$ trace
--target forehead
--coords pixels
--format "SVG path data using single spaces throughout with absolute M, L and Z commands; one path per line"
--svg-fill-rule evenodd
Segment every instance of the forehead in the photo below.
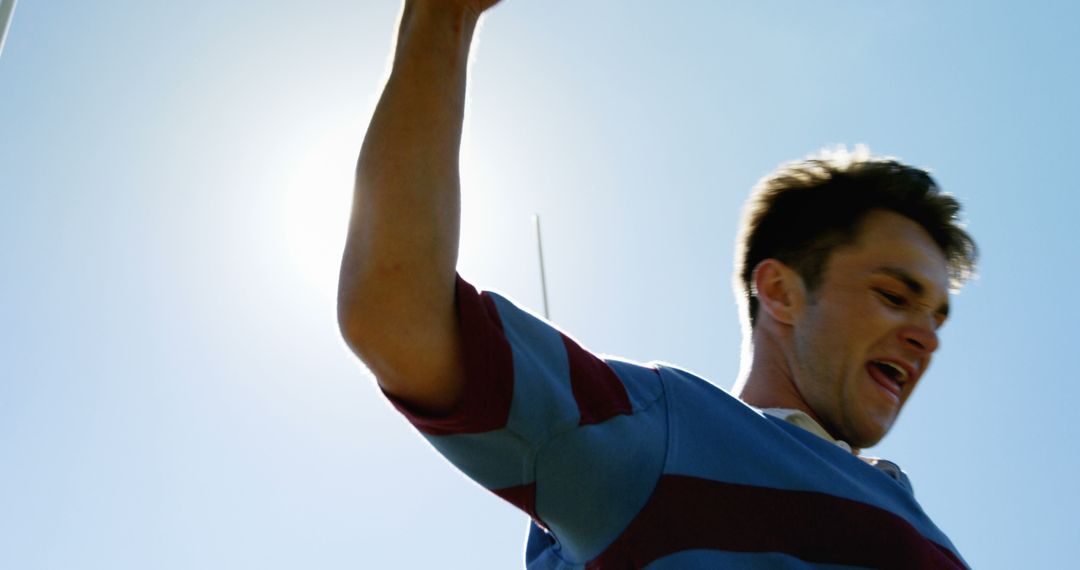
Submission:
M 913 220 L 893 212 L 881 210 L 874 210 L 867 214 L 859 225 L 855 243 L 835 250 L 828 264 L 830 277 L 857 276 L 882 273 L 887 275 L 896 271 L 881 271 L 884 267 L 901 271 L 920 282 L 928 296 L 946 298 L 949 290 L 949 275 L 947 259 L 942 251 L 926 230 Z

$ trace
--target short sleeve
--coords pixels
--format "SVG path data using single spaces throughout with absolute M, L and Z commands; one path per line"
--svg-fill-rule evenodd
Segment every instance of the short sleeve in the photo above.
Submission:
M 450 414 L 436 417 L 423 415 L 391 397 L 391 401 L 440 453 L 476 482 L 525 511 L 541 526 L 549 529 L 571 551 L 581 551 L 583 556 L 613 539 L 644 504 L 661 470 L 665 445 L 663 407 L 655 404 L 662 398 L 662 386 L 656 369 L 624 361 L 598 357 L 552 325 L 496 293 L 480 292 L 459 276 L 456 285 L 456 301 L 466 376 L 462 400 Z

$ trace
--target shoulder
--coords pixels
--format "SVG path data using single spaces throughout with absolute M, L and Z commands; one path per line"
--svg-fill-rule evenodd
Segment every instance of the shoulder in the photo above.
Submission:
M 722 402 L 726 404 L 752 409 L 751 407 L 737 399 L 727 391 L 701 375 L 686 368 L 659 361 L 652 361 L 648 365 L 656 370 L 663 384 L 665 390 L 679 397 L 701 397 Z

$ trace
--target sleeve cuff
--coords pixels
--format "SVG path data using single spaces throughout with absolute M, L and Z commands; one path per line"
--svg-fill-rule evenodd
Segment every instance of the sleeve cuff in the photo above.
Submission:
M 455 297 L 459 333 L 462 339 L 463 361 L 465 374 L 462 398 L 455 408 L 447 414 L 435 416 L 417 410 L 399 399 L 384 393 L 393 406 L 425 435 L 444 435 L 487 432 L 505 426 L 510 410 L 513 393 L 513 354 L 494 301 L 489 294 L 480 292 L 457 274 Z

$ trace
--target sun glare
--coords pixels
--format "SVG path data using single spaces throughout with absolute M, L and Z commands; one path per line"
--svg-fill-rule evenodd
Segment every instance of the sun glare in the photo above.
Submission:
M 296 154 L 297 160 L 286 170 L 289 174 L 283 208 L 284 230 L 291 261 L 302 278 L 324 296 L 335 297 L 339 263 L 349 216 L 354 175 L 354 168 L 359 136 L 355 130 L 336 128 L 308 138 L 309 142 Z

